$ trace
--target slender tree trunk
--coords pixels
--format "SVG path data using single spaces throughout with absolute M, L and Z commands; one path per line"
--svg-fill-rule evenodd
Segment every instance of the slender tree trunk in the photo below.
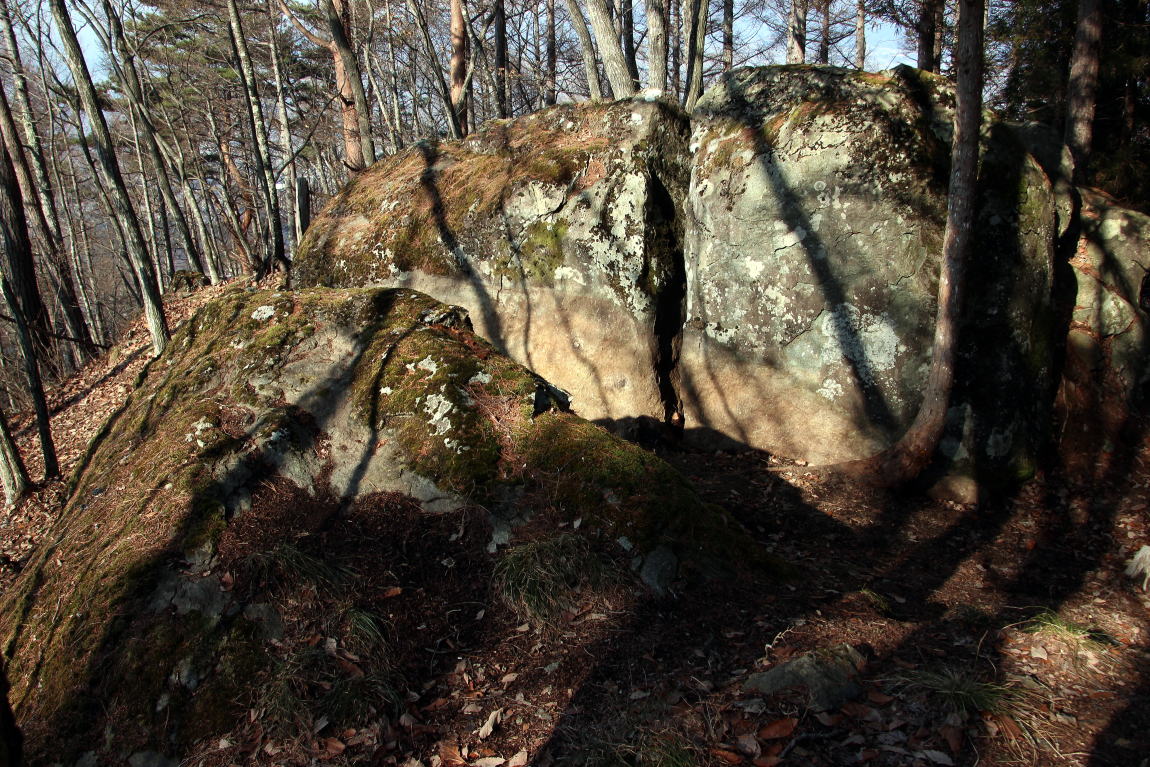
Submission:
M 24 248 L 8 248 L 3 256 L 4 268 L 13 280 L 16 296 L 23 311 L 24 319 L 28 323 L 33 346 L 42 360 L 54 345 L 48 331 L 48 311 L 41 296 L 36 274 L 36 264 L 32 257 L 32 246 L 29 242 Z M 12 122 L 7 98 L 0 88 L 0 128 L 3 134 L 3 143 L 10 156 L 23 160 L 23 150 L 15 133 L 16 125 Z M 23 170 L 24 189 L 30 189 L 32 182 L 28 175 L 28 168 L 17 162 L 14 167 Z M 22 204 L 13 214 L 20 216 L 20 225 L 25 231 L 29 228 L 24 216 L 24 209 Z M 42 222 L 46 239 L 51 238 L 52 232 L 47 229 L 47 222 Z M 38 212 L 39 207 L 32 205 L 33 212 Z
M 45 479 L 59 476 L 59 467 L 51 434 L 49 414 L 39 367 L 39 357 L 23 307 L 9 282 L 5 271 L 0 271 L 0 293 L 15 321 L 16 335 L 23 359 L 26 377 L 36 416 L 37 428 L 44 460 Z M 7 148 L 0 144 L 0 245 L 11 262 L 15 254 L 22 252 L 30 255 L 31 245 L 23 208 L 23 200 Z
M 703 61 L 707 20 L 707 0 L 683 0 L 687 11 L 685 19 L 687 70 L 684 106 L 689 111 L 693 109 L 696 102 L 702 93 Z
M 165 349 L 170 336 L 163 310 L 162 301 L 153 272 L 148 261 L 147 251 L 135 211 L 122 176 L 111 135 L 99 106 L 95 90 L 64 0 L 49 0 L 50 5 L 64 49 L 65 56 L 81 103 L 89 121 L 101 167 L 109 194 L 109 203 L 114 210 L 116 220 L 123 230 L 129 259 L 140 287 L 146 320 L 149 328 L 154 353 L 158 356 Z
M 917 37 L 917 65 L 919 69 L 930 72 L 938 72 L 938 62 L 935 55 L 936 41 L 939 32 L 937 23 L 939 7 L 945 0 L 921 0 L 920 11 L 916 27 Z
M 930 367 L 921 406 L 911 426 L 893 447 L 876 457 L 849 464 L 844 468 L 876 477 L 879 483 L 889 486 L 902 484 L 916 477 L 930 462 L 943 432 L 955 376 L 958 325 L 962 306 L 964 278 L 970 248 L 975 208 L 983 77 L 983 0 L 959 0 L 959 34 L 956 64 L 957 72 L 956 104 L 951 159 L 951 169 L 936 322 Z
M 267 7 L 269 43 L 269 51 L 276 94 L 277 126 L 277 137 L 284 164 L 282 171 L 287 183 L 288 215 L 292 225 L 288 227 L 288 235 L 285 240 L 285 247 L 288 252 L 294 252 L 295 244 L 301 236 L 297 215 L 294 208 L 297 170 L 291 133 L 284 82 L 280 60 L 280 52 L 277 36 L 277 15 L 270 1 Z
M 25 465 L 12 437 L 10 429 L 4 414 L 0 411 L 0 483 L 3 489 L 6 505 L 10 506 L 17 502 L 28 488 L 30 481 Z M 0 738 L 7 734 L 9 720 L 4 722 L 4 713 L 0 710 L 0 729 L 5 731 Z M 7 687 L 0 680 L 0 688 Z M 0 759 L 0 764 L 11 764 Z M 0 701 L 0 706 L 6 705 L 6 701 Z
M 648 87 L 666 91 L 668 75 L 667 68 L 668 39 L 666 17 L 667 9 L 666 0 L 647 0 L 646 8 L 648 32 L 648 58 L 649 76 Z
M 1091 152 L 1093 122 L 1095 113 L 1103 14 L 1100 0 L 1079 0 L 1076 34 L 1067 89 L 1067 110 L 1065 124 L 1065 141 L 1073 153 L 1076 163 L 1076 174 L 1082 182 L 1087 178 Z
M 633 88 L 637 90 L 640 84 L 635 41 L 634 12 L 632 0 L 621 0 L 619 17 L 621 22 L 619 26 L 621 39 L 626 65 L 631 78 Z
M 787 64 L 801 64 L 805 62 L 808 0 L 791 0 L 790 11 L 788 22 L 788 29 Z
M 390 0 L 385 0 L 384 4 L 385 10 L 385 22 L 389 31 L 387 37 L 388 58 L 390 67 L 390 90 L 392 114 L 396 132 L 394 140 L 396 152 L 402 149 L 404 140 L 403 135 L 401 117 L 401 111 L 399 95 L 399 75 L 394 43 L 393 25 Z
M 819 47 L 816 61 L 820 64 L 829 64 L 831 25 L 831 0 L 822 0 L 821 7 L 818 8 L 821 16 L 821 26 Z
M 451 0 L 450 32 L 451 38 L 450 81 L 451 86 L 450 95 L 452 106 L 459 125 L 461 136 L 466 136 L 469 132 L 467 89 L 467 63 L 469 56 L 469 38 L 467 33 L 462 0 Z
M 587 25 L 585 18 L 577 0 L 566 0 L 574 29 L 580 41 L 583 61 L 591 100 L 595 102 L 602 101 L 603 97 L 597 62 L 598 60 L 593 39 Z
M 855 67 L 860 71 L 865 70 L 866 50 L 866 11 L 865 0 L 858 0 L 857 5 L 855 29 Z
M 495 97 L 497 108 L 497 114 L 499 118 L 507 118 L 511 116 L 508 102 L 507 81 L 507 67 L 508 63 L 507 48 L 507 24 L 505 8 L 505 0 L 494 0 L 493 14 L 494 38 L 494 63 Z
M 722 10 L 723 10 L 722 30 L 723 38 L 723 51 L 722 55 L 723 71 L 728 72 L 734 67 L 734 0 L 723 0 Z
M 606 0 L 588 0 L 588 13 L 600 55 L 603 59 L 608 80 L 615 98 L 627 98 L 634 95 L 635 89 L 622 47 L 619 42 L 619 36 L 614 24 Z
M 233 48 L 238 62 L 249 111 L 254 148 L 252 153 L 260 189 L 268 215 L 267 225 L 270 242 L 270 250 L 260 271 L 262 276 L 277 266 L 283 269 L 286 281 L 290 282 L 290 263 L 286 256 L 281 224 L 281 215 L 272 172 L 269 144 L 262 107 L 257 91 L 254 71 L 249 54 L 236 0 L 228 0 L 229 24 Z
M 408 7 L 420 30 L 424 43 L 425 50 L 434 73 L 433 82 L 438 88 L 440 96 L 445 105 L 452 137 L 457 139 L 464 137 L 463 127 L 460 122 L 451 93 L 451 89 L 443 76 L 443 71 L 435 44 L 432 38 L 428 24 L 421 8 L 416 0 L 407 0 Z M 414 68 L 412 68 L 413 94 L 418 92 Z
M 675 0 L 669 0 L 668 5 L 668 12 L 669 26 L 673 32 L 673 40 L 669 40 L 669 46 L 671 61 L 669 69 L 671 80 L 670 87 L 672 92 L 677 100 L 682 93 L 681 73 L 681 58 L 684 38 L 683 19 L 683 5 Z
M 546 28 L 546 80 L 544 98 L 544 103 L 547 107 L 557 104 L 557 82 L 558 78 L 557 67 L 558 60 L 557 49 L 556 0 L 546 0 L 547 15 Z
M 370 123 L 371 110 L 364 91 L 363 80 L 356 54 L 350 40 L 350 23 L 348 15 L 348 4 L 343 0 L 324 0 L 324 9 L 327 19 L 332 42 L 331 49 L 344 74 L 341 98 L 345 98 L 350 93 L 350 113 L 355 125 L 355 132 L 360 146 L 359 153 L 360 169 L 375 162 L 375 152 Z

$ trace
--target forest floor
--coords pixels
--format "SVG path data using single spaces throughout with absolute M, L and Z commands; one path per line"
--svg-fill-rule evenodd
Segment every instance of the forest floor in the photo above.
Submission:
M 1150 596 L 1122 571 L 1133 553 L 1150 541 L 1150 437 L 1134 440 L 1121 455 L 1101 456 L 1090 477 L 1052 467 L 1011 494 L 970 507 L 914 494 L 880 492 L 807 472 L 761 452 L 702 452 L 664 448 L 660 454 L 693 480 L 705 499 L 729 509 L 762 546 L 796 566 L 797 576 L 782 580 L 754 577 L 702 583 L 660 600 L 626 589 L 580 606 L 551 629 L 532 629 L 495 604 L 463 646 L 449 636 L 421 636 L 419 644 L 434 654 L 400 718 L 363 731 L 317 732 L 293 744 L 319 762 L 491 767 L 579 762 L 673 767 L 710 764 L 785 765 L 1150 765 Z M 115 350 L 52 391 L 53 425 L 65 475 L 78 464 L 90 439 L 125 398 L 148 357 L 147 334 L 137 324 Z M 799 687 L 764 693 L 752 689 L 756 674 L 810 654 L 824 658 L 843 644 L 855 648 L 860 660 L 853 699 L 821 711 Z M 21 505 L 0 515 L 0 592 L 7 587 L 61 510 L 65 483 L 42 483 Z M 166 308 L 173 326 L 222 289 L 213 287 L 190 296 L 170 297 Z M 14 424 L 33 477 L 39 473 L 33 431 L 26 418 Z M 256 756 L 271 765 L 285 746 L 266 743 Z M 449 632 L 449 619 L 421 622 L 417 615 L 410 625 Z

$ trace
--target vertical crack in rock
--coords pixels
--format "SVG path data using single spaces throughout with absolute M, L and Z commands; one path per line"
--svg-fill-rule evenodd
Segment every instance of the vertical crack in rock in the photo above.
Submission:
M 678 133 L 667 137 L 666 147 L 650 161 L 646 216 L 651 236 L 647 261 L 649 268 L 659 271 L 649 277 L 655 299 L 654 346 L 655 377 L 663 409 L 663 423 L 679 433 L 684 427 L 683 403 L 679 391 L 679 361 L 686 315 L 687 279 L 683 238 L 684 224 L 683 207 L 687 184 L 687 164 L 691 158 L 686 144 L 690 129 L 689 117 L 683 116 Z

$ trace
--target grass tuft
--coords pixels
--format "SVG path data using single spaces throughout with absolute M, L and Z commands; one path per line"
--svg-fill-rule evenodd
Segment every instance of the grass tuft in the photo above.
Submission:
M 1008 712 L 1020 694 L 1018 689 L 1010 685 L 980 680 L 968 671 L 952 668 L 945 668 L 937 671 L 931 670 L 908 671 L 895 681 L 908 688 L 922 690 L 949 710 L 964 716 L 974 713 L 982 712 L 1001 714 Z
M 574 608 L 579 590 L 600 585 L 606 579 L 606 568 L 601 560 L 593 553 L 585 540 L 576 534 L 565 533 L 554 537 L 521 544 L 510 548 L 496 564 L 494 572 L 494 589 L 503 602 L 521 618 L 542 624 L 552 624 L 564 609 Z
M 1019 626 L 1026 633 L 1041 634 L 1059 639 L 1071 645 L 1094 644 L 1102 644 L 1112 641 L 1104 632 L 1078 624 L 1061 616 L 1056 612 L 1046 608 Z
M 347 573 L 317 557 L 307 553 L 290 543 L 283 543 L 273 549 L 252 554 L 245 559 L 255 582 L 265 587 L 274 588 L 288 586 L 302 582 L 310 583 L 318 588 L 333 589 L 345 580 Z

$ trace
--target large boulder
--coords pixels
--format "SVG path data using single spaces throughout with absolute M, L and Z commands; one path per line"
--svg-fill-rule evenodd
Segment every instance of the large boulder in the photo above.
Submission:
M 724 558 L 754 556 L 720 511 L 703 505 L 685 480 L 657 458 L 564 411 L 561 395 L 541 378 L 503 356 L 471 331 L 465 312 L 409 290 L 315 290 L 282 294 L 236 289 L 204 307 L 175 334 L 166 353 L 149 365 L 138 387 L 94 442 L 48 545 L 30 562 L 0 604 L 0 622 L 14 704 L 35 763 L 167 765 L 209 754 L 212 765 L 257 760 L 254 751 L 279 764 L 308 763 L 332 736 L 353 760 L 367 761 L 396 734 L 390 729 L 412 688 L 418 691 L 431 672 L 424 643 L 453 637 L 464 645 L 499 613 L 493 595 L 515 604 L 516 593 L 502 592 L 492 569 L 515 553 L 563 552 L 567 569 L 549 594 L 561 606 L 596 568 L 616 568 L 611 587 L 662 591 L 680 578 L 722 566 Z
M 681 320 L 682 277 L 674 206 L 685 185 L 686 116 L 666 103 L 639 99 L 606 105 L 559 106 L 520 119 L 492 123 L 460 142 L 424 142 L 384 160 L 353 180 L 313 222 L 295 260 L 299 283 L 305 286 L 357 286 L 382 284 L 414 288 L 470 309 L 478 331 L 501 349 L 574 395 L 574 406 L 583 417 L 598 419 L 650 417 L 661 421 L 677 408 L 667 382 L 673 354 L 670 339 Z
M 653 418 L 687 426 L 689 435 L 748 445 L 819 464 L 873 455 L 901 435 L 919 408 L 930 357 L 947 193 L 954 92 L 945 79 L 906 67 L 875 75 L 828 67 L 797 66 L 735 70 L 706 92 L 689 122 L 674 108 L 654 100 L 562 107 L 487 128 L 464 141 L 420 145 L 376 165 L 335 198 L 305 238 L 298 261 L 303 284 L 412 286 L 471 309 L 480 333 L 573 395 L 573 407 L 584 417 L 612 420 Z M 1054 249 L 1058 237 L 1072 237 L 1074 193 L 1059 175 L 1055 187 L 1030 150 L 1059 169 L 1066 157 L 1047 134 L 988 121 L 984 135 L 979 207 L 956 391 L 940 462 L 966 475 L 1025 475 L 1034 469 L 1050 399 L 1057 319 L 1052 300 Z
M 954 94 L 946 80 L 905 67 L 874 75 L 823 67 L 774 67 L 732 71 L 702 97 L 693 118 L 691 179 L 685 206 L 685 252 L 688 292 L 680 371 L 687 422 L 771 451 L 819 463 L 861 458 L 890 445 L 905 429 L 919 408 L 930 357 L 945 213 Z M 1030 413 L 1010 413 L 1001 405 L 1006 391 L 1030 389 L 1029 401 L 1045 399 L 1049 387 L 1054 199 L 1048 179 L 1012 133 L 988 129 L 981 178 L 977 244 L 970 261 L 971 288 L 962 342 L 963 361 L 947 451 L 965 464 L 1006 461 L 1031 466 L 1037 440 Z M 994 345 L 984 345 L 987 332 L 994 332 Z

